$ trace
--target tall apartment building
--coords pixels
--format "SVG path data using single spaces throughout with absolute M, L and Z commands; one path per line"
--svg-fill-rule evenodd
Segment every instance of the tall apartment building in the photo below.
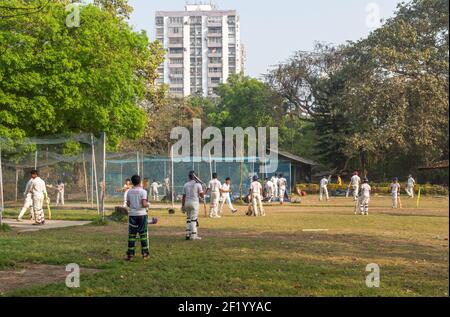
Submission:
M 156 39 L 162 43 L 167 52 L 164 64 L 160 66 L 158 83 L 169 85 L 171 95 L 181 97 L 196 94 L 202 94 L 203 96 L 214 95 L 214 89 L 221 83 L 225 83 L 231 74 L 240 73 L 243 69 L 243 47 L 240 40 L 240 27 L 239 18 L 235 10 L 218 10 L 212 5 L 198 4 L 194 5 L 186 5 L 185 11 L 156 11 Z

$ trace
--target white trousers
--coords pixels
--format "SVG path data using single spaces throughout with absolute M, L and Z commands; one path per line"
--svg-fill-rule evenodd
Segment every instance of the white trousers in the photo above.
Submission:
M 279 198 L 281 203 L 285 202 L 284 201 L 286 189 L 287 188 L 281 187 L 279 189 Z
M 127 195 L 128 191 L 127 189 L 124 193 L 123 200 L 123 207 L 126 208 L 127 206 Z
M 62 204 L 60 205 L 64 205 L 64 191 L 59 191 L 57 192 L 56 205 Z
M 273 188 L 267 188 L 266 191 L 266 198 L 268 198 L 268 202 L 271 202 L 274 197 L 273 190 Z
M 235 210 L 231 202 L 230 194 L 228 193 L 223 193 L 221 197 L 221 199 L 219 211 L 221 215 L 223 211 L 223 208 L 225 204 L 225 202 L 232 211 Z
M 396 208 L 394 209 L 398 208 L 398 193 L 392 193 L 392 208 Z
M 210 217 L 214 217 L 218 216 L 219 206 L 220 192 L 216 191 L 212 191 L 214 192 L 211 192 L 210 203 Z
M 152 189 L 151 192 L 152 192 L 152 196 L 153 200 L 159 200 L 159 194 L 158 190 L 156 190 Z
M 359 191 L 359 187 L 358 185 L 354 185 L 352 186 L 353 190 L 353 197 L 354 201 L 357 201 L 358 199 Z
M 369 206 L 370 197 L 366 196 L 362 196 L 359 198 L 359 202 L 360 212 L 363 213 L 368 214 Z
M 33 207 L 34 217 L 36 223 L 40 223 L 44 221 L 45 219 L 44 211 L 43 210 L 44 196 L 42 195 L 33 195 L 32 199 L 33 203 Z
M 274 188 L 274 197 L 277 198 L 278 196 L 279 190 L 277 185 L 275 185 Z
M 412 185 L 407 185 L 406 190 L 407 193 L 409 197 L 414 198 L 414 185 L 410 186 Z
M 322 201 L 323 199 L 323 197 L 324 195 L 327 201 L 329 200 L 329 196 L 328 192 L 327 187 L 320 187 L 320 191 L 319 200 Z
M 187 218 L 186 225 L 186 237 L 192 239 L 194 239 L 198 237 L 198 224 L 199 206 L 199 202 L 187 201 L 185 203 L 185 209 Z
M 30 210 L 31 216 L 34 221 L 34 213 L 32 210 L 33 202 L 31 194 L 27 194 L 26 198 L 25 199 L 24 204 L 22 208 L 18 217 L 18 219 L 22 219 L 25 214 L 28 210 Z
M 252 198 L 253 211 L 255 216 L 265 216 L 265 212 L 263 208 L 261 195 L 258 193 L 253 193 L 251 198 Z

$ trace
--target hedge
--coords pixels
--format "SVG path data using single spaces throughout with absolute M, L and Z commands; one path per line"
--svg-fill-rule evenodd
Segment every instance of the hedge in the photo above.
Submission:
M 417 184 L 414 189 L 417 195 L 420 187 L 422 195 L 433 195 L 448 196 L 449 192 L 448 188 L 443 186 L 437 185 L 425 184 L 421 185 Z M 390 192 L 389 189 L 390 183 L 370 183 L 372 193 L 377 194 L 387 194 Z M 296 186 L 299 190 L 305 191 L 309 194 L 319 194 L 320 186 L 319 184 L 297 184 Z M 337 184 L 330 184 L 327 186 L 329 193 L 333 192 L 337 190 L 346 191 L 348 187 L 348 184 L 341 186 Z M 406 184 L 401 184 L 402 188 L 400 192 L 406 194 Z

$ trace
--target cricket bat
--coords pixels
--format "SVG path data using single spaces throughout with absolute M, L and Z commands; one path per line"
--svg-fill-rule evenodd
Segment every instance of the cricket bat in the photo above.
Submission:
M 46 201 L 48 213 L 48 219 L 51 220 L 52 216 L 50 204 L 50 199 L 47 197 Z
M 399 194 L 397 198 L 398 202 L 399 208 L 402 209 L 402 202 Z

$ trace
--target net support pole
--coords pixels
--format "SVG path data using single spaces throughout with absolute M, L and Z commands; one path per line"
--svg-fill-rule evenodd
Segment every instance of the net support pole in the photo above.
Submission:
M 172 208 L 174 208 L 174 161 L 173 146 L 171 146 L 170 154 L 171 158 L 171 198 Z
M 144 160 L 145 160 L 144 156 L 144 152 L 142 150 L 141 155 L 141 161 L 142 169 L 141 167 L 142 175 L 142 181 L 145 177 L 144 166 Z
M 105 215 L 105 210 L 106 190 L 106 134 L 107 133 L 103 132 L 102 137 L 103 140 L 102 145 L 102 185 L 101 206 L 102 218 L 104 221 Z
M 4 204 L 3 187 L 3 183 L 2 158 L 2 150 L 0 146 L 0 226 L 2 226 L 3 222 L 2 216 L 3 218 Z
M 88 185 L 87 174 L 86 168 L 86 164 L 84 152 L 82 153 L 83 167 L 84 180 L 85 188 L 86 202 L 89 203 Z
M 36 171 L 37 167 L 37 162 L 38 152 L 36 149 L 35 153 L 35 157 L 34 168 Z
M 98 186 L 98 181 L 97 174 L 96 163 L 95 148 L 93 140 L 93 136 L 91 133 L 92 147 L 92 151 L 93 175 L 93 179 L 95 190 L 96 202 L 98 215 L 100 215 L 99 201 Z
M 141 174 L 140 173 L 140 169 L 139 156 L 139 152 L 136 152 L 136 157 L 137 171 L 137 175 Z
M 209 163 L 210 175 L 210 179 L 212 179 L 213 170 L 212 169 L 212 164 L 211 153 L 209 150 Z
M 16 171 L 15 176 L 15 200 L 17 203 L 18 199 L 18 185 L 19 171 L 17 167 L 16 166 L 15 173 Z
M 91 133 L 91 208 L 95 207 L 94 206 L 94 147 L 93 136 Z

